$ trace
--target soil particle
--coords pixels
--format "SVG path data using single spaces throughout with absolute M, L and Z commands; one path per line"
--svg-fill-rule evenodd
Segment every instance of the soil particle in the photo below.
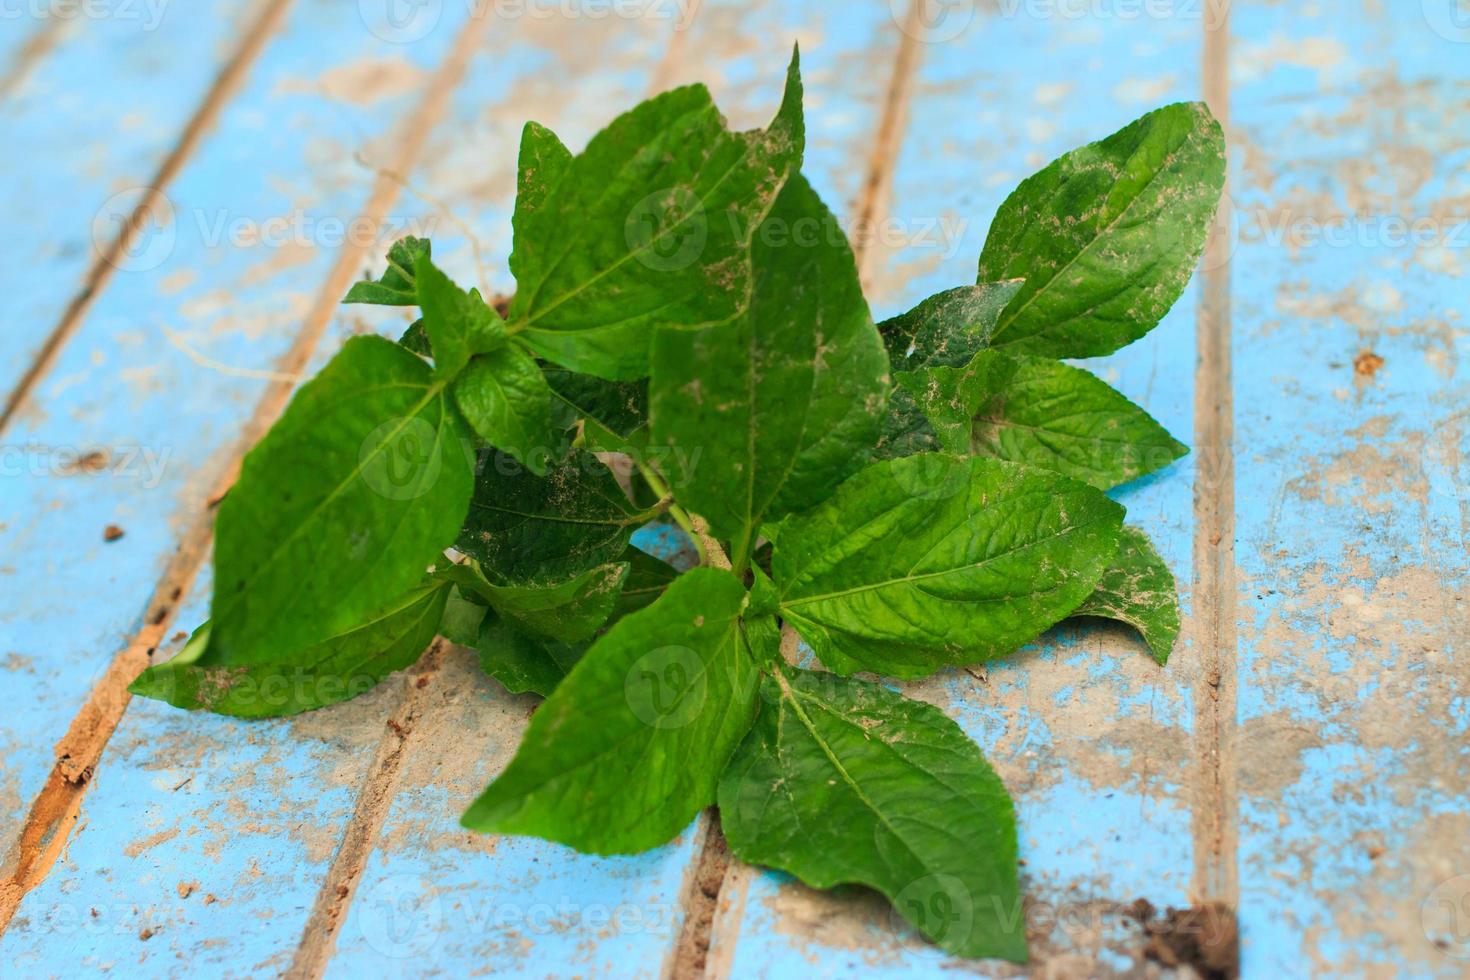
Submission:
M 109 543 L 114 542 L 124 537 L 125 531 L 120 527 L 114 524 L 109 524 L 104 528 L 103 535 L 104 541 Z
M 1361 378 L 1371 379 L 1385 363 L 1385 359 L 1371 350 L 1364 350 L 1355 357 L 1353 362 L 1354 374 Z
M 1160 916 L 1148 900 L 1140 898 L 1128 907 L 1128 915 L 1140 923 L 1147 939 L 1143 955 L 1164 967 L 1189 966 L 1204 980 L 1236 980 L 1239 976 L 1239 935 L 1234 911 L 1221 903 L 1212 903 L 1181 909 L 1169 909 Z

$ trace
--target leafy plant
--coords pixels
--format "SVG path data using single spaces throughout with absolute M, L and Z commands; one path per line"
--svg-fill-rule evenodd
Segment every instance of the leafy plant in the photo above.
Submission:
M 477 650 L 483 668 L 511 691 L 545 695 L 512 762 L 463 816 L 476 831 L 533 835 L 601 855 L 661 846 L 715 802 L 734 854 L 824 888 L 851 882 L 881 890 L 922 934 L 959 956 L 1026 958 L 1013 803 L 977 747 L 939 710 L 854 674 L 905 679 L 1008 655 L 1070 615 L 1106 616 L 1134 625 L 1163 664 L 1179 630 L 1172 575 L 1106 490 L 1163 467 L 1187 451 L 1144 411 L 1069 359 L 1105 354 L 1146 334 L 1182 292 L 1198 257 L 1223 184 L 1223 135 L 1202 104 L 1172 104 L 1056 161 L 1021 184 L 999 210 L 980 258 L 977 284 L 950 289 L 879 325 L 871 318 L 846 237 L 800 171 L 805 136 L 796 58 L 779 111 L 765 130 L 731 133 L 702 85 L 669 91 L 617 118 L 576 156 L 535 122 L 523 130 L 510 266 L 519 284 L 505 315 L 439 271 L 427 240 L 395 243 L 381 278 L 353 285 L 347 302 L 416 306 L 422 314 L 398 344 L 372 335 L 350 340 L 251 453 L 218 515 L 212 617 L 178 657 L 139 676 L 133 692 L 238 717 L 281 716 L 347 699 L 412 662 L 438 633 Z M 700 549 L 700 566 L 683 572 L 629 545 L 635 530 L 655 520 L 674 520 Z

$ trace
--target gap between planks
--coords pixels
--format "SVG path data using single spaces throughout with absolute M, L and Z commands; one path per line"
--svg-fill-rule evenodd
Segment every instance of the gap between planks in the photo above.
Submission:
M 6 99 L 18 88 L 41 61 L 59 45 L 74 23 L 72 18 L 50 15 L 43 22 L 18 50 L 9 68 L 0 77 L 0 100 Z
M 1238 844 L 1235 750 L 1237 663 L 1236 645 L 1235 510 L 1231 336 L 1230 196 L 1225 194 L 1207 247 L 1201 276 L 1202 294 L 1197 316 L 1197 364 L 1194 438 L 1199 451 L 1194 500 L 1195 647 L 1198 652 L 1194 687 L 1196 781 L 1192 812 L 1194 867 L 1191 888 L 1197 903 L 1219 902 L 1234 910 L 1239 898 L 1237 858 Z M 1204 21 L 1202 74 L 1205 99 L 1226 132 L 1230 133 L 1229 38 L 1229 0 L 1209 0 Z
M 56 357 L 80 325 L 92 303 L 110 279 L 119 261 L 156 209 L 167 203 L 163 192 L 188 161 L 219 114 L 234 95 L 261 51 L 279 28 L 293 0 L 262 0 L 263 9 L 211 86 L 174 145 L 147 186 L 145 194 L 115 238 L 93 260 L 77 292 L 29 366 L 8 396 L 0 413 L 0 433 L 5 430 L 22 406 L 30 399 L 38 382 L 51 369 Z M 0 98 L 7 93 L 0 87 Z
M 214 494 L 190 524 L 150 600 L 143 628 L 113 661 L 55 749 L 56 762 L 45 786 L 33 801 L 19 835 L 3 866 L 8 876 L 0 882 L 0 935 L 8 927 L 25 895 L 43 881 L 70 836 L 99 758 L 131 699 L 126 686 L 148 665 L 149 657 L 170 626 L 179 602 L 193 583 L 213 541 L 213 508 L 238 476 L 240 459 L 265 433 L 284 408 L 294 388 L 294 380 L 278 380 L 268 387 L 240 438 L 215 460 L 223 460 L 223 475 Z M 403 123 L 391 172 L 410 172 L 465 71 L 481 26 L 489 18 L 473 15 L 419 101 Z M 364 261 L 367 245 L 345 246 L 290 349 L 279 359 L 276 374 L 283 379 L 299 376 L 325 331 L 338 302 Z M 280 21 L 291 0 L 273 0 L 224 73 L 236 75 L 229 85 L 216 84 L 208 99 L 209 111 L 196 116 L 189 128 L 208 125 Z M 400 184 L 389 174 L 379 174 L 361 216 L 372 225 L 380 224 L 399 193 Z M 197 133 L 181 142 L 180 147 L 198 139 Z M 179 167 L 187 154 L 176 152 Z

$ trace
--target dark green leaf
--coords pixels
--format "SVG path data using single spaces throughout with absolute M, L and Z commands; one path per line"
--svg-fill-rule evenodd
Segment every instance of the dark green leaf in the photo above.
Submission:
M 744 861 L 787 871 L 812 887 L 824 889 L 843 884 L 863 884 L 885 894 L 903 917 L 946 951 L 964 957 L 1026 961 L 1025 923 L 1017 874 L 1017 837 L 1013 805 L 1002 783 L 975 746 L 951 719 L 935 708 L 869 683 L 799 670 L 767 677 L 757 725 L 742 743 L 719 785 L 720 820 L 733 854 Z
M 410 306 L 418 305 L 419 299 L 416 289 L 415 272 L 419 257 L 431 255 L 431 246 L 428 240 L 410 236 L 399 240 L 391 246 L 387 256 L 387 267 L 379 280 L 364 280 L 353 284 L 343 301 L 344 304 L 360 304 Z
M 646 518 L 634 508 L 608 468 L 591 454 L 576 452 L 543 476 L 534 475 L 508 458 L 492 455 L 486 459 L 477 479 L 468 517 L 455 547 L 480 561 L 490 576 L 514 582 L 557 581 L 622 557 L 633 532 Z
M 746 595 L 741 583 L 728 572 L 702 567 L 678 578 L 658 602 L 622 620 L 592 646 L 536 713 L 513 761 L 464 815 L 464 826 L 480 831 L 538 836 L 598 854 L 633 853 L 663 844 L 685 828 L 701 808 L 713 802 L 719 774 L 751 724 L 755 711 L 759 676 L 740 628 L 739 617 Z
M 162 700 L 177 707 L 203 710 L 241 718 L 263 718 L 288 716 L 358 697 L 390 674 L 413 664 L 433 640 L 444 609 L 448 589 L 438 585 L 418 588 L 359 626 L 276 662 L 221 663 L 207 656 L 173 661 L 148 668 L 129 686 L 130 693 Z M 208 624 L 198 634 L 200 645 L 207 644 Z
M 586 650 L 586 643 L 562 643 L 533 636 L 506 619 L 490 614 L 483 622 L 477 644 L 480 665 L 485 672 L 503 685 L 509 693 L 518 694 L 532 692 L 548 698 Z
M 891 391 L 880 437 L 871 455 L 878 460 L 890 460 L 927 452 L 938 452 L 942 447 L 934 429 L 907 389 L 895 386 Z
M 731 134 L 703 86 L 682 87 L 645 102 L 593 137 L 585 151 L 568 162 L 564 173 L 528 208 L 518 208 L 513 270 L 518 288 L 509 310 L 510 327 L 539 355 L 571 369 L 620 381 L 647 376 L 652 333 L 657 326 L 699 327 L 726 321 L 745 308 L 750 290 L 749 239 L 789 175 L 799 170 L 804 139 L 799 75 L 794 57 L 782 106 L 769 129 Z
M 1225 173 L 1224 139 L 1219 125 L 1203 103 L 1179 103 L 1151 112 L 1107 138 L 1064 155 L 1022 183 L 1002 205 L 993 221 L 979 264 L 980 281 L 1022 278 L 1026 282 L 993 329 L 990 344 L 1023 353 L 1054 357 L 1083 357 L 1107 354 L 1143 336 L 1158 323 L 1184 289 L 1200 255 L 1223 188 Z
M 952 288 L 931 296 L 909 311 L 878 325 L 895 371 L 910 370 L 939 365 L 959 366 L 968 362 L 975 352 L 983 348 L 1002 311 L 1020 290 L 1022 282 L 1016 281 L 989 283 Z
M 423 315 L 421 322 L 435 361 L 437 376 L 448 378 L 457 376 L 474 355 L 497 350 L 506 344 L 506 327 L 499 315 L 484 301 L 476 290 L 463 291 L 434 265 L 427 250 L 418 256 L 416 270 L 416 289 Z
M 624 383 L 612 382 L 593 376 L 552 368 L 543 372 L 555 398 L 554 414 L 558 426 L 564 430 L 582 422 L 583 445 L 590 451 L 617 452 L 635 451 L 647 442 L 647 381 Z
M 629 564 L 630 570 L 614 612 L 615 620 L 647 607 L 659 598 L 681 573 L 674 566 L 635 547 L 629 546 L 624 552 L 621 560 Z
M 498 350 L 476 356 L 453 383 L 453 390 L 457 404 L 474 431 L 492 446 L 506 452 L 537 473 L 545 473 L 549 460 L 559 455 L 562 443 L 552 423 L 553 396 L 536 361 L 515 345 L 508 345 Z
M 571 642 L 589 638 L 606 623 L 616 607 L 628 570 L 626 563 L 609 563 L 586 571 L 563 581 L 551 583 L 504 583 L 491 581 L 473 564 L 450 565 L 437 573 L 442 580 L 453 582 L 463 591 L 481 598 L 499 614 L 514 621 L 518 627 L 541 637 Z
M 233 665 L 276 660 L 351 630 L 411 590 L 460 530 L 474 484 L 466 430 L 425 361 L 386 339 L 370 336 L 351 339 L 319 375 L 300 389 L 279 421 L 243 462 L 240 478 L 221 504 L 217 518 L 211 648 L 218 662 Z
M 401 346 L 422 357 L 427 358 L 432 358 L 432 350 L 421 319 L 414 321 L 401 336 L 398 342 Z
M 859 285 L 854 259 L 838 224 L 800 175 L 791 178 L 751 249 L 755 285 L 749 312 L 731 323 L 700 331 L 660 330 L 656 338 L 650 396 L 655 444 L 682 449 L 669 476 L 678 500 L 707 519 L 716 536 L 732 541 L 731 557 L 738 569 L 750 555 L 761 521 L 807 508 L 827 497 L 839 482 L 863 464 L 864 454 L 877 440 L 886 401 L 888 363 Z
M 1120 621 L 1135 627 L 1148 645 L 1154 659 L 1161 665 L 1166 663 L 1179 633 L 1180 620 L 1174 576 L 1145 534 L 1133 527 L 1124 527 L 1117 557 L 1102 577 L 1093 593 L 1072 614 L 1076 616 L 1096 616 Z
M 828 502 L 810 513 L 793 516 L 783 526 L 772 570 L 782 597 L 782 615 L 807 640 L 826 666 L 843 674 L 864 670 L 900 677 L 922 676 L 945 666 L 972 663 L 1009 653 L 1067 615 L 1090 594 L 1116 553 L 1123 508 L 1092 487 L 1061 476 L 995 460 L 924 454 L 872 465 L 847 481 Z
M 1089 372 L 1052 360 L 1015 357 L 994 350 L 979 352 L 965 368 L 939 367 L 898 375 L 896 380 L 911 393 L 932 423 L 940 442 L 947 451 L 990 456 L 1054 470 L 1106 490 L 1166 466 L 1189 451 L 1142 409 Z

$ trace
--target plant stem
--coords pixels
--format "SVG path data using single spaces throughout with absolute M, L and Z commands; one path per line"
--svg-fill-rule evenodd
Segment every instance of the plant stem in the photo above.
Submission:
M 667 483 L 652 467 L 640 460 L 634 459 L 635 466 L 653 491 L 663 500 L 671 500 L 667 511 L 692 540 L 698 552 L 701 564 L 707 564 L 708 556 L 705 549 L 703 537 L 696 528 L 690 515 L 678 504 L 673 502 L 672 492 Z

